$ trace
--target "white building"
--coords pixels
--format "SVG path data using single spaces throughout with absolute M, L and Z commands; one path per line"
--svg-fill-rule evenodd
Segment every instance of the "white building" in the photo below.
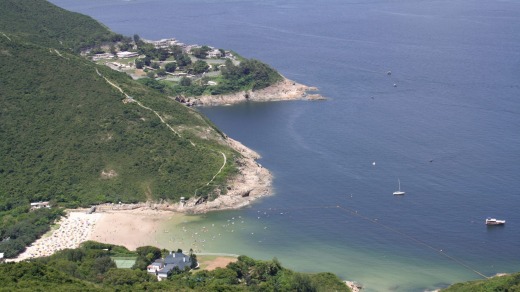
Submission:
M 45 208 L 49 208 L 51 207 L 48 201 L 44 202 L 36 202 L 30 203 L 30 206 L 32 210 L 36 209 Z
M 124 58 L 137 57 L 139 54 L 137 52 L 133 52 L 123 51 L 121 52 L 117 52 L 117 57 L 120 58 Z

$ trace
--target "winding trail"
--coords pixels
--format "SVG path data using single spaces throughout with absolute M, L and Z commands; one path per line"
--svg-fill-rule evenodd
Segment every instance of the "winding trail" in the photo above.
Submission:
M 54 51 L 58 56 L 63 58 L 67 60 L 71 60 L 70 59 L 62 55 L 57 49 L 53 49 Z M 51 53 L 52 53 L 52 49 L 49 49 Z
M 160 120 L 163 124 L 164 124 L 173 132 L 179 137 L 182 138 L 182 137 L 172 126 L 168 124 L 160 114 L 151 108 L 145 106 L 140 102 L 134 99 L 129 95 L 126 93 L 118 86 L 100 73 L 96 67 L 96 73 L 101 77 L 108 83 L 119 91 L 125 96 L 128 101 L 134 102 L 141 107 L 148 110 L 153 112 Z M 195 145 L 191 140 L 190 142 L 194 147 Z
M 178 132 L 169 124 L 166 121 L 158 112 L 149 107 L 145 106 L 140 102 L 136 100 L 132 97 L 126 93 L 117 85 L 101 74 L 96 67 L 96 73 L 101 77 L 108 83 L 122 93 L 126 98 L 127 102 L 135 103 L 139 106 L 154 113 L 160 120 L 164 124 L 175 134 L 180 138 L 182 138 L 181 134 Z M 223 163 L 218 171 L 211 179 L 211 180 L 206 183 L 205 186 L 209 186 L 222 171 L 226 165 L 227 161 L 227 157 L 224 152 L 218 151 L 223 157 Z M 188 140 L 193 147 L 197 147 L 195 143 L 188 139 Z M 202 187 L 196 188 L 194 194 L 197 195 L 197 191 Z M 213 151 L 215 150 L 210 150 Z
M 225 166 L 227 162 L 227 158 L 225 154 L 224 153 L 220 151 L 224 159 L 224 160 L 223 164 L 219 170 L 205 186 L 209 186 L 214 180 L 217 176 L 217 175 L 221 173 L 221 172 Z M 197 191 L 201 188 L 197 188 L 194 193 L 195 197 L 197 195 Z
M 9 38 L 6 34 L 2 32 L 2 35 L 5 37 L 10 41 L 12 41 L 11 38 Z

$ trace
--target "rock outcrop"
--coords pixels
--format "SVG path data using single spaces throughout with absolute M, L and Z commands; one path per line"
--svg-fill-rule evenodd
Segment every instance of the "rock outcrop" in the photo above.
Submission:
M 315 87 L 311 87 L 297 83 L 285 78 L 281 81 L 264 89 L 253 91 L 243 91 L 231 94 L 215 95 L 206 95 L 198 97 L 191 103 L 196 106 L 210 106 L 234 104 L 249 101 L 259 102 L 274 101 L 299 100 L 324 100 L 325 98 L 319 94 L 311 93 L 319 90 Z

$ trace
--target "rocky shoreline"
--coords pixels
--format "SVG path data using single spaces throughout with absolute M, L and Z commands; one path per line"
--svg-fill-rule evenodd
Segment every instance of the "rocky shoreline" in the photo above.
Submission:
M 238 209 L 248 205 L 254 201 L 262 197 L 273 195 L 272 184 L 273 175 L 256 161 L 260 158 L 260 155 L 237 141 L 227 137 L 226 140 L 227 144 L 243 156 L 237 160 L 238 170 L 238 174 L 233 177 L 228 183 L 225 194 L 219 194 L 215 200 L 200 202 L 199 198 L 194 197 L 188 200 L 184 203 L 177 203 L 173 205 L 173 210 L 178 212 L 198 214 L 212 211 L 234 209 Z
M 228 105 L 240 103 L 248 101 L 258 102 L 277 101 L 304 100 L 326 100 L 323 96 L 314 92 L 318 91 L 318 88 L 312 87 L 297 83 L 284 77 L 282 81 L 263 89 L 254 91 L 243 91 L 235 93 L 219 95 L 206 95 L 191 99 L 190 100 L 192 106 L 207 106 Z

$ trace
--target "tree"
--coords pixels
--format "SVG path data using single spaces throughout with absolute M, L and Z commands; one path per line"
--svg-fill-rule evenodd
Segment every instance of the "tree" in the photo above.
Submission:
M 191 79 L 186 77 L 182 77 L 180 81 L 180 85 L 183 86 L 190 86 L 192 82 Z
M 101 54 L 106 52 L 99 46 L 97 46 L 93 48 L 92 47 L 91 52 L 93 54 Z
M 174 62 L 169 62 L 171 63 L 166 63 L 165 65 L 165 69 L 166 71 L 171 73 L 175 71 L 177 67 L 176 63 Z
M 141 42 L 137 49 L 138 53 L 144 55 L 148 57 L 153 58 L 157 56 L 157 52 L 153 44 Z
M 144 270 L 151 263 L 162 256 L 160 249 L 152 246 L 143 246 L 136 249 L 138 256 L 134 265 L 132 268 L 135 269 Z M 154 80 L 147 79 L 146 85 L 152 87 L 155 85 L 160 85 L 165 86 Z M 163 88 L 155 88 L 160 90 Z
M 183 53 L 175 57 L 177 64 L 180 67 L 184 67 L 191 64 L 192 63 L 191 59 L 187 54 Z
M 164 88 L 167 86 L 154 79 L 151 77 L 149 78 L 142 78 L 138 80 L 138 82 L 156 90 L 161 91 L 159 92 L 164 92 Z M 151 73 L 153 73 L 152 71 Z M 148 263 L 147 264 L 148 266 Z
M 123 51 L 127 51 L 131 49 L 132 47 L 132 43 L 131 45 L 132 39 L 128 37 L 124 37 L 119 45 L 120 50 Z
M 183 50 L 181 46 L 175 45 L 173 46 L 171 46 L 170 49 L 172 53 L 172 54 L 176 59 L 183 54 Z
M 136 44 L 139 43 L 139 42 L 141 39 L 139 35 L 138 34 L 134 34 L 133 39 Z
M 292 283 L 293 283 L 291 291 L 304 291 L 308 292 L 317 291 L 316 287 L 313 284 L 311 280 L 310 276 L 303 274 L 299 273 L 295 273 L 292 279 Z
M 109 285 L 119 286 L 123 285 L 127 285 L 129 286 L 137 284 L 135 283 L 155 282 L 158 280 L 153 276 L 144 271 L 123 269 L 112 269 L 107 272 L 103 281 L 104 284 Z
M 221 53 L 221 57 L 225 57 L 226 55 L 226 51 L 223 49 L 219 49 L 220 53 Z
M 193 48 L 191 51 L 192 55 L 200 59 L 206 59 L 208 52 L 212 49 L 207 46 L 202 46 L 204 47 L 197 48 Z
M 144 60 L 140 59 L 136 59 L 135 61 L 135 65 L 137 69 L 143 69 L 144 65 L 145 65 Z
M 161 69 L 163 68 L 159 69 L 158 69 L 156 73 L 158 76 L 162 77 L 168 74 L 166 72 L 165 69 Z
M 153 71 L 151 71 L 147 73 L 147 77 L 151 78 L 155 78 L 155 72 Z
M 159 49 L 158 52 L 158 57 L 159 61 L 165 61 L 169 56 L 169 52 L 167 50 L 163 49 Z
M 204 61 L 200 60 L 198 60 L 193 64 L 192 68 L 194 73 L 197 74 L 201 74 L 205 72 L 209 69 L 209 65 Z
M 160 67 L 159 63 L 157 62 L 153 62 L 151 65 L 152 68 L 155 69 L 159 69 Z
M 143 61 L 146 66 L 150 66 L 151 64 L 151 58 L 147 56 L 143 59 Z
M 197 267 L 198 265 L 197 257 L 196 254 L 191 253 L 190 255 L 190 259 L 191 263 L 190 268 L 193 269 Z

